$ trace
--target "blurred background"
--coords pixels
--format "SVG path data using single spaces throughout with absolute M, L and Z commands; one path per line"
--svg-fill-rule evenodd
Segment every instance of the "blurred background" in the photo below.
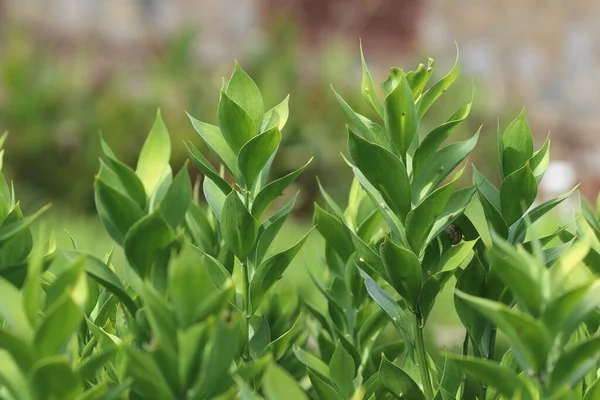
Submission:
M 16 183 L 17 193 L 27 211 L 46 202 L 54 202 L 49 224 L 64 228 L 96 252 L 108 251 L 110 244 L 95 219 L 92 186 L 99 155 L 99 132 L 103 134 L 119 158 L 133 166 L 159 106 L 173 139 L 173 169 L 180 168 L 186 157 L 182 139 L 201 145 L 184 112 L 214 124 L 221 77 L 229 77 L 236 58 L 262 89 L 268 109 L 290 94 L 290 119 L 284 131 L 284 145 L 274 165 L 274 175 L 283 175 L 315 155 L 315 160 L 297 183 L 303 192 L 295 215 L 301 228 L 311 216 L 313 201 L 319 201 L 315 174 L 336 198 L 342 200 L 352 178 L 339 153 L 345 151 L 344 115 L 333 96 L 330 84 L 358 111 L 372 116 L 360 93 L 359 37 L 375 81 L 383 81 L 392 65 L 411 70 L 430 56 L 436 60 L 435 80 L 443 77 L 452 65 L 459 45 L 462 70 L 460 79 L 428 114 L 425 128 L 438 125 L 469 100 L 472 84 L 477 88 L 474 111 L 453 137 L 460 141 L 484 125 L 479 145 L 470 160 L 497 184 L 496 121 L 504 128 L 525 107 L 539 149 L 550 130 L 552 165 L 546 177 L 542 197 L 560 194 L 579 181 L 583 195 L 593 200 L 600 189 L 599 127 L 600 123 L 600 2 L 589 0 L 453 0 L 153 0 L 0 0 L 0 131 L 9 130 L 3 172 Z M 290 242 L 303 230 L 290 227 Z

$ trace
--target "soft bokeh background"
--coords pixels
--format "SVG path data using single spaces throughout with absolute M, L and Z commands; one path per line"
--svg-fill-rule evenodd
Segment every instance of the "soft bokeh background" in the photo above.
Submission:
M 184 112 L 214 124 L 221 77 L 231 74 L 235 58 L 255 79 L 271 107 L 290 93 L 291 117 L 284 131 L 284 145 L 274 167 L 274 175 L 283 175 L 315 155 L 315 159 L 298 183 L 303 193 L 296 211 L 296 223 L 288 229 L 284 242 L 298 238 L 309 222 L 313 201 L 319 201 L 315 175 L 341 201 L 352 179 L 339 154 L 345 150 L 344 115 L 333 97 L 330 84 L 356 109 L 370 115 L 360 95 L 359 36 L 362 40 L 369 66 L 377 81 L 384 80 L 391 65 L 411 69 L 429 57 L 436 59 L 436 79 L 444 75 L 452 65 L 459 44 L 462 68 L 461 79 L 426 117 L 425 126 L 439 124 L 469 100 L 472 83 L 477 88 L 474 112 L 454 136 L 457 140 L 472 134 L 483 123 L 481 141 L 471 159 L 485 175 L 498 182 L 495 142 L 497 117 L 504 128 L 525 106 L 535 136 L 537 149 L 551 130 L 553 160 L 540 197 L 554 195 L 579 181 L 583 195 L 593 200 L 600 187 L 599 127 L 600 123 L 600 2 L 589 0 L 486 0 L 176 0 L 0 0 L 0 130 L 9 130 L 3 169 L 15 182 L 26 211 L 47 202 L 55 203 L 46 223 L 69 231 L 82 246 L 97 254 L 110 250 L 110 243 L 94 217 L 92 178 L 98 166 L 100 131 L 120 158 L 132 166 L 159 107 L 173 138 L 173 166 L 178 169 L 186 159 L 182 139 L 201 145 Z M 293 274 L 302 274 L 303 265 L 319 269 L 319 261 L 314 256 L 320 243 L 315 234 Z M 68 244 L 68 235 L 58 229 L 58 240 Z M 451 317 L 438 313 L 440 323 Z

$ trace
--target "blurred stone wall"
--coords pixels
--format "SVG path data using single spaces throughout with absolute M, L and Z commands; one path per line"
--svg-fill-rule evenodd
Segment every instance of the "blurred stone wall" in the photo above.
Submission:
M 592 197 L 600 190 L 600 83 L 600 2 L 593 0 L 489 0 L 485 1 L 473 0 L 427 0 L 420 31 L 422 45 L 438 58 L 454 56 L 454 40 L 459 44 L 463 73 L 474 76 L 485 89 L 486 100 L 492 113 L 499 114 L 511 107 L 524 105 L 539 143 L 551 129 L 553 159 L 569 160 L 578 172 L 577 180 L 585 182 L 584 189 Z

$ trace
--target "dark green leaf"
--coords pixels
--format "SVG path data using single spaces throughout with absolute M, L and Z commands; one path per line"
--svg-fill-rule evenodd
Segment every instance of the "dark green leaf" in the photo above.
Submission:
M 158 208 L 157 210 L 141 219 L 131 227 L 124 239 L 124 248 L 126 257 L 130 264 L 142 278 L 149 276 L 151 268 L 160 252 L 166 249 L 175 239 L 175 235 L 173 231 L 163 218 Z
M 168 383 L 163 375 L 155 361 L 149 353 L 135 347 L 127 347 L 128 362 L 127 367 L 128 375 L 133 378 L 132 388 L 133 392 L 137 393 L 145 399 L 154 400 L 176 400 L 176 398 L 171 390 Z
M 234 71 L 227 85 L 226 94 L 236 103 L 247 112 L 254 122 L 255 127 L 260 127 L 264 111 L 264 105 L 262 96 L 260 91 L 252 79 L 240 66 L 236 60 Z
M 520 169 L 533 155 L 533 140 L 530 128 L 523 109 L 517 118 L 510 123 L 504 132 L 501 137 L 502 155 L 502 171 L 504 177 L 508 177 L 514 172 Z
M 48 357 L 43 359 L 35 365 L 34 369 L 30 372 L 31 376 L 30 381 L 35 383 L 34 389 L 38 396 L 37 398 L 56 399 L 71 399 L 81 392 L 81 383 L 71 368 L 70 361 L 66 356 L 56 356 L 54 357 Z
M 406 153 L 413 140 L 418 133 L 419 117 L 411 89 L 404 75 L 405 74 L 401 74 L 398 84 L 394 90 L 386 96 L 384 108 L 384 119 L 386 128 L 390 136 L 392 144 L 397 148 L 403 159 L 405 159 Z
M 296 382 L 294 378 L 287 372 L 283 369 L 275 364 L 272 364 L 265 373 L 263 380 L 263 389 L 267 400 L 279 400 L 283 399 L 308 400 L 308 398 L 300 386 Z
M 341 258 L 343 262 L 347 261 L 350 256 L 354 251 L 352 241 L 341 219 L 326 211 L 317 204 L 315 202 L 313 221 L 317 229 L 325 239 L 328 245 L 332 247 Z
M 308 376 L 313 387 L 319 399 L 320 400 L 343 400 L 344 398 L 337 392 L 335 388 L 324 380 L 320 378 L 309 370 L 308 371 Z
M 495 324 L 506 334 L 520 354 L 524 363 L 523 368 L 530 369 L 534 371 L 540 371 L 544 368 L 552 342 L 550 334 L 547 328 L 539 321 L 526 314 L 510 309 L 501 303 L 468 295 L 458 290 L 455 293 L 483 316 L 491 321 Z
M 314 355 L 300 348 L 296 348 L 293 350 L 297 359 L 303 364 L 310 370 L 315 372 L 319 374 L 322 378 L 330 379 L 330 373 L 328 365 L 324 363 L 321 359 Z
M 218 122 L 221 133 L 231 149 L 237 155 L 241 148 L 251 139 L 256 135 L 257 131 L 256 123 L 250 115 L 238 104 L 228 96 L 225 92 L 221 91 L 221 96 L 218 107 Z
M 189 157 L 197 168 L 209 179 L 213 181 L 221 190 L 226 196 L 232 190 L 230 185 L 220 176 L 218 172 L 194 145 L 190 142 L 185 144 Z
M 354 386 L 353 382 L 355 375 L 355 367 L 353 359 L 339 342 L 338 342 L 335 350 L 329 364 L 330 377 L 345 398 L 350 398 L 354 391 Z
M 361 43 L 360 48 L 362 71 L 362 75 L 361 92 L 365 100 L 379 115 L 379 116 L 383 117 L 383 109 L 380 102 L 372 77 L 367 67 Z
M 598 361 L 600 360 L 600 337 L 595 337 L 583 342 L 579 343 L 570 348 L 557 359 L 550 379 L 550 387 L 553 392 L 556 391 L 564 385 L 567 385 L 572 388 L 579 383 L 584 376 L 591 370 L 596 370 Z
M 549 164 L 550 156 L 549 148 L 550 146 L 550 135 L 548 135 L 545 142 L 541 149 L 534 153 L 530 161 L 531 168 L 536 179 L 538 183 L 540 183 Z
M 188 116 L 194 128 L 199 134 L 204 142 L 215 154 L 221 162 L 232 174 L 236 178 L 240 177 L 240 175 L 237 163 L 237 157 L 224 138 L 219 128 L 219 127 L 202 122 L 194 118 L 188 114 Z
M 276 198 L 283 194 L 283 192 L 304 170 L 312 160 L 312 157 L 307 163 L 298 169 L 266 185 L 256 196 L 252 206 L 252 215 L 259 220 L 263 214 Z
M 454 65 L 447 75 L 422 94 L 417 101 L 418 117 L 422 118 L 423 116 L 431 106 L 453 83 L 458 77 L 460 72 L 459 61 L 459 54 L 457 48 L 457 56 Z
M 254 137 L 245 144 L 240 150 L 238 157 L 238 164 L 245 183 L 246 190 L 251 190 L 254 184 L 256 179 L 259 175 L 272 155 L 277 149 L 281 140 L 281 134 L 278 128 L 274 127 L 269 130 Z
M 145 209 L 147 197 L 144 185 L 133 169 L 128 166 L 117 159 L 112 152 L 105 141 L 101 137 L 101 144 L 105 154 L 107 156 L 110 166 L 116 174 L 126 192 L 129 196 L 141 209 Z
M 260 265 L 284 224 L 293 208 L 295 204 L 298 194 L 296 194 L 291 200 L 287 202 L 285 206 L 263 223 L 259 229 L 258 237 L 259 237 L 255 247 L 252 252 L 251 258 L 255 265 Z
M 403 223 L 411 205 L 411 187 L 409 178 L 405 167 L 402 161 L 392 153 L 377 144 L 371 143 L 361 138 L 349 129 L 348 132 L 348 148 L 351 156 L 356 166 L 376 189 L 380 192 L 387 205 L 393 210 Z M 377 160 L 376 164 L 372 160 Z
M 166 222 L 175 230 L 183 221 L 191 200 L 192 189 L 189 175 L 187 169 L 187 161 L 179 172 L 175 177 L 160 204 L 161 213 Z
M 409 317 L 396 301 L 389 296 L 369 275 L 359 268 L 359 271 L 365 280 L 365 285 L 370 296 L 387 314 L 403 340 L 408 344 L 408 348 L 411 353 L 414 347 L 413 340 L 413 324 Z
M 506 177 L 502 183 L 500 191 L 501 204 L 502 214 L 508 226 L 512 225 L 516 221 L 524 214 L 534 201 L 537 195 L 537 182 L 531 170 L 528 161 L 524 165 Z
M 221 232 L 226 245 L 243 263 L 253 247 L 257 238 L 259 225 L 257 220 L 250 213 L 240 198 L 238 192 L 232 191 L 226 198 L 223 207 L 221 219 Z
M 434 305 L 437 296 L 443 289 L 448 280 L 454 275 L 455 270 L 445 270 L 432 275 L 424 282 L 419 299 L 420 306 L 424 321 L 426 321 Z
M 253 311 L 257 310 L 271 286 L 278 281 L 293 259 L 297 254 L 312 231 L 312 228 L 304 237 L 294 245 L 286 250 L 279 253 L 269 258 L 259 265 L 251 280 L 249 288 L 252 308 Z
M 422 284 L 422 277 L 421 266 L 418 257 L 412 252 L 397 245 L 386 238 L 380 248 L 380 254 L 384 264 L 388 279 L 394 288 L 407 302 L 415 311 L 417 306 Z
M 139 206 L 126 196 L 118 191 L 109 186 L 98 177 L 97 177 L 94 184 L 96 204 L 98 213 L 108 232 L 117 243 L 122 245 L 126 234 L 132 226 L 144 216 L 144 212 Z
M 503 367 L 499 363 L 492 361 L 469 357 L 460 358 L 457 356 L 452 356 L 448 355 L 448 358 L 452 359 L 465 371 L 479 380 L 484 384 L 496 388 L 501 395 L 508 399 L 515 399 L 514 394 L 520 391 L 523 400 L 533 400 L 527 387 L 523 381 L 515 373 L 508 369 Z
M 464 171 L 464 168 L 459 171 L 449 183 L 437 189 L 426 197 L 419 205 L 408 213 L 406 221 L 406 235 L 411 248 L 419 255 L 427 244 L 425 242 L 434 224 L 436 216 L 441 213 L 451 197 L 455 184 Z
M 426 398 L 419 386 L 406 372 L 391 362 L 383 355 L 378 373 L 381 384 L 391 393 L 395 396 L 408 399 L 425 400 Z

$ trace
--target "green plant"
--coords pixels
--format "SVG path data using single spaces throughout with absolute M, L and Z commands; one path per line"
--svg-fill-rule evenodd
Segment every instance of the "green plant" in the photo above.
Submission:
M 267 111 L 256 83 L 236 64 L 230 79 L 222 83 L 216 126 L 188 117 L 202 140 L 221 164 L 216 168 L 192 142 L 185 143 L 191 161 L 204 175 L 194 186 L 186 164 L 175 176 L 170 166 L 171 139 L 159 111 L 141 150 L 135 170 L 120 160 L 102 138 L 100 145 L 103 155 L 93 186 L 99 220 L 126 258 L 115 266 L 114 248 L 101 259 L 79 250 L 75 237 L 68 249 L 33 235 L 29 227 L 48 207 L 24 218 L 13 189 L 0 174 L 0 399 L 21 399 L 353 399 L 595 399 L 600 391 L 600 308 L 600 206 L 594 211 L 583 201 L 576 219 L 541 238 L 531 227 L 574 191 L 532 208 L 539 183 L 548 164 L 549 139 L 537 153 L 523 112 L 498 137 L 502 183 L 499 190 L 474 169 L 472 186 L 455 188 L 481 132 L 464 141 L 443 145 L 453 130 L 470 114 L 471 102 L 460 108 L 448 120 L 424 135 L 420 122 L 435 101 L 452 85 L 458 74 L 458 60 L 447 76 L 427 87 L 435 65 L 432 59 L 409 73 L 395 67 L 381 86 L 385 99 L 380 99 L 363 57 L 362 95 L 382 124 L 358 113 L 334 92 L 349 121 L 347 163 L 354 175 L 345 207 L 340 206 L 318 181 L 326 207 L 315 204 L 313 223 L 324 239 L 323 270 L 310 266 L 313 281 L 325 300 L 325 310 L 291 293 L 276 291 L 276 283 L 300 250 L 311 231 L 289 248 L 278 252 L 274 244 L 295 205 L 297 193 L 278 206 L 280 197 L 309 165 L 270 181 L 270 169 L 279 149 L 288 116 L 288 98 Z M 424 331 L 441 292 L 455 278 L 454 306 L 466 332 L 462 351 L 433 351 L 425 342 Z M 503 332 L 510 348 L 498 357 L 495 332 Z

